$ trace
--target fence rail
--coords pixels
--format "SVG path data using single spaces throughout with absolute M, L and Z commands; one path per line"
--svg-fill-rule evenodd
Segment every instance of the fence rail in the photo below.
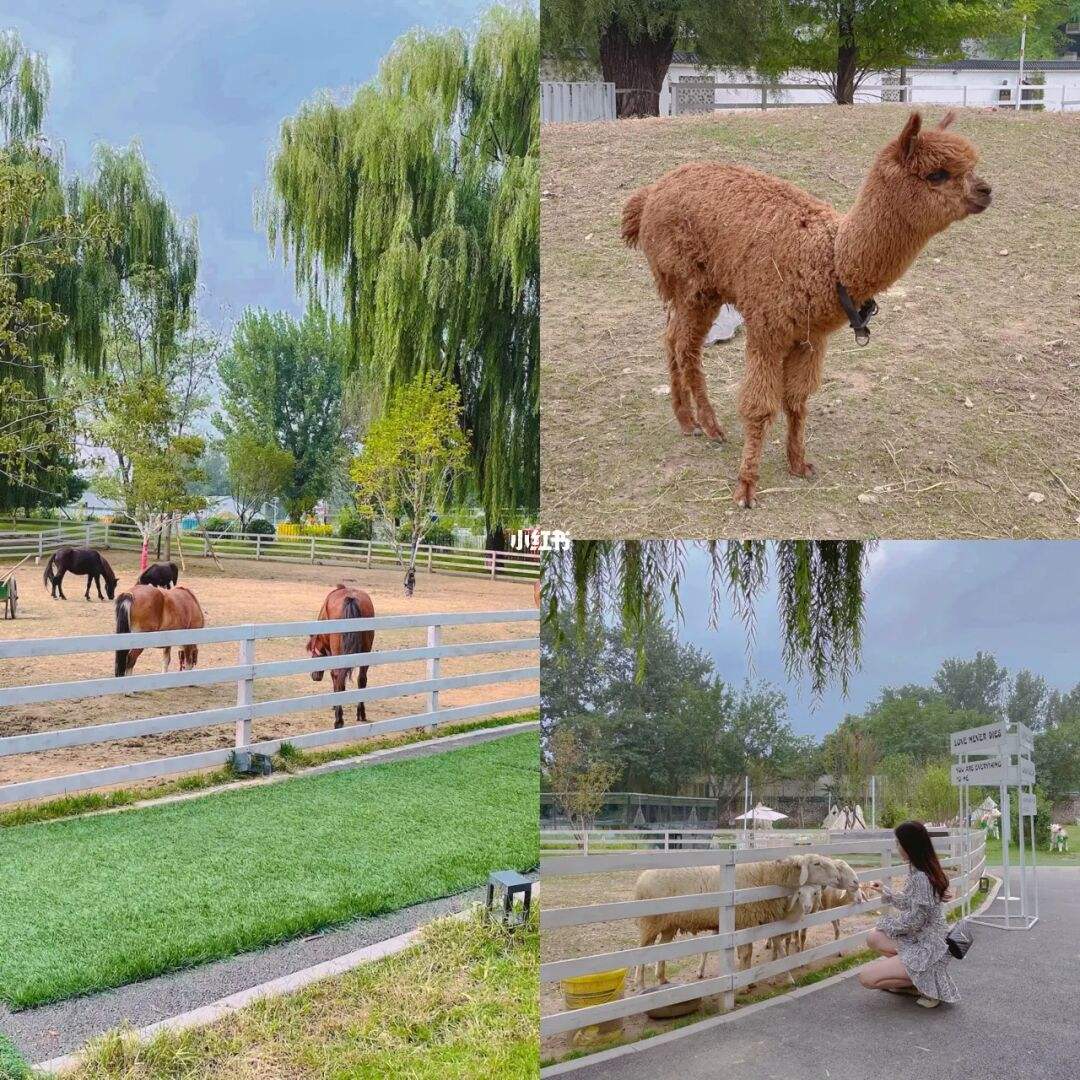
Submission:
M 236 705 L 0 737 L 0 757 L 33 753 L 229 723 L 235 725 L 234 747 L 0 785 L 0 804 L 61 794 L 225 764 L 238 749 L 273 754 L 285 740 L 298 747 L 317 747 L 454 721 L 538 707 L 537 692 L 466 706 L 444 707 L 438 699 L 441 691 L 539 679 L 538 664 L 448 676 L 441 675 L 440 663 L 445 658 L 537 651 L 538 636 L 465 643 L 443 643 L 441 638 L 443 627 L 536 622 L 539 612 L 531 608 L 507 611 L 453 613 L 261 624 L 175 631 L 0 641 L 0 660 L 195 644 L 237 642 L 240 663 L 214 668 L 0 688 L 0 708 L 225 683 L 236 683 Z M 251 726 L 254 719 L 426 693 L 428 709 L 421 713 L 253 743 Z M 428 645 L 343 656 L 255 662 L 256 642 L 330 632 L 408 629 L 426 627 Z M 408 682 L 255 701 L 258 680 L 350 666 L 400 664 L 419 660 L 427 662 L 427 678 Z
M 720 954 L 720 973 L 712 977 L 653 990 L 603 1004 L 551 1014 L 541 1018 L 541 1035 L 548 1036 L 715 994 L 723 994 L 725 1010 L 734 1007 L 734 991 L 751 983 L 839 953 L 864 942 L 869 930 L 855 932 L 795 954 L 736 970 L 736 947 L 886 907 L 880 897 L 741 930 L 735 930 L 735 906 L 753 901 L 790 896 L 792 890 L 775 885 L 736 889 L 735 868 L 740 863 L 762 861 L 761 851 L 710 850 L 633 851 L 541 857 L 541 877 L 663 867 L 716 867 L 721 888 L 715 892 L 544 909 L 540 915 L 542 931 L 647 916 L 717 908 L 717 932 L 664 943 L 541 963 L 540 982 L 551 982 L 582 975 L 712 953 Z M 942 864 L 958 871 L 952 882 L 958 895 L 946 905 L 950 910 L 969 903 L 985 866 L 985 836 L 959 830 L 934 839 L 935 848 L 944 854 Z M 898 859 L 894 840 L 870 839 L 771 849 L 769 859 L 814 852 L 835 857 L 842 855 L 878 856 L 880 864 L 856 872 L 860 882 L 890 879 L 907 871 Z
M 211 557 L 212 553 L 223 559 L 250 559 L 318 565 L 341 565 L 383 568 L 400 566 L 394 545 L 376 541 L 343 539 L 339 537 L 288 537 L 227 532 L 206 534 L 200 533 L 181 535 L 182 552 L 187 557 Z M 140 550 L 142 541 L 136 527 L 104 522 L 87 522 L 13 535 L 0 535 L 0 561 L 32 554 L 41 559 L 63 543 L 121 550 Z M 511 552 L 429 545 L 418 547 L 417 568 L 434 573 L 483 575 L 492 578 L 535 580 L 540 574 L 540 555 L 533 552 Z
M 614 120 L 616 116 L 616 97 L 615 84 L 607 82 L 546 81 L 541 81 L 541 122 L 585 122 L 603 120 Z

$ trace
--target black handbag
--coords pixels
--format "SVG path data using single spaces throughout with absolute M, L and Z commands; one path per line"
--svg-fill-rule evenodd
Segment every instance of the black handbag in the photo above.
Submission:
M 951 955 L 958 959 L 963 959 L 974 942 L 966 919 L 961 919 L 946 937 L 945 941 Z

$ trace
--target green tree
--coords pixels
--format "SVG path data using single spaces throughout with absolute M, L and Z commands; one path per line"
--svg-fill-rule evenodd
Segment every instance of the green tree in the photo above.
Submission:
M 1006 716 L 1011 723 L 1022 723 L 1032 730 L 1036 730 L 1042 725 L 1045 715 L 1049 693 L 1049 689 L 1045 679 L 1027 670 L 1020 670 L 1010 682 L 1005 707 Z
M 714 619 L 726 598 L 746 625 L 748 645 L 753 639 L 755 605 L 772 572 L 776 579 L 784 661 L 790 678 L 808 676 L 815 696 L 834 678 L 845 690 L 851 673 L 858 664 L 862 639 L 863 605 L 863 573 L 872 542 L 791 540 L 768 543 L 761 541 L 706 542 L 696 546 L 708 556 L 707 580 L 689 583 L 710 595 Z M 588 616 L 613 611 L 628 637 L 637 643 L 639 662 L 644 662 L 643 637 L 648 621 L 662 611 L 666 599 L 670 598 L 680 614 L 679 590 L 685 580 L 687 544 L 677 541 L 591 541 L 575 541 L 564 550 L 550 553 L 545 559 L 542 607 L 544 621 L 558 637 L 563 629 L 557 613 L 568 607 L 574 609 L 577 632 L 590 625 Z
M 573 830 L 581 843 L 602 807 L 614 777 L 614 770 L 609 764 L 590 758 L 569 728 L 564 728 L 553 736 L 546 766 L 547 779 L 556 801 L 567 817 Z
M 237 432 L 253 431 L 290 453 L 296 462 L 293 475 L 283 494 L 285 508 L 291 520 L 299 521 L 331 487 L 334 471 L 340 465 L 344 435 L 341 422 L 341 370 L 347 345 L 341 325 L 317 307 L 310 308 L 300 322 L 285 314 L 256 309 L 245 310 L 234 332 L 232 342 L 218 366 L 222 409 L 213 422 L 226 438 Z
M 0 34 L 0 134 L 5 144 L 26 141 L 40 132 L 47 105 L 50 83 L 46 60 L 41 54 L 31 53 L 24 46 L 17 32 L 9 30 Z
M 459 31 L 415 31 L 400 39 L 385 59 L 376 81 L 362 87 L 347 106 L 322 96 L 284 122 L 272 162 L 264 216 L 271 240 L 293 256 L 298 284 L 317 300 L 331 298 L 343 307 L 348 341 L 348 371 L 372 387 L 372 402 L 385 401 L 419 372 L 441 372 L 460 389 L 462 430 L 470 433 L 471 469 L 461 477 L 479 496 L 491 531 L 518 506 L 535 512 L 539 501 L 539 191 L 538 34 L 536 13 L 526 6 L 489 9 L 472 39 Z
M 989 57 L 1014 60 L 1018 57 L 1021 34 L 1026 28 L 1025 56 L 1032 59 L 1049 59 L 1063 56 L 1069 43 L 1064 33 L 1065 24 L 1080 22 L 1080 0 L 1013 0 L 1007 11 L 1007 16 L 993 32 L 983 39 Z M 1026 27 L 1023 21 L 1027 14 Z
M 798 68 L 820 73 L 822 84 L 839 104 L 852 104 L 858 87 L 867 74 L 901 68 L 929 60 L 961 59 L 965 42 L 1002 23 L 1007 9 L 1007 0 L 791 0 L 786 23 L 777 23 L 759 66 L 772 72 Z
M 917 778 L 912 795 L 912 809 L 920 820 L 937 824 L 946 824 L 954 819 L 958 811 L 958 789 L 952 784 L 950 765 L 944 761 L 926 766 Z
M 434 374 L 420 374 L 394 394 L 383 416 L 371 424 L 364 439 L 362 451 L 354 460 L 350 473 L 357 486 L 357 504 L 363 513 L 395 524 L 393 540 L 399 564 L 405 569 L 405 593 L 412 596 L 415 574 L 416 551 L 433 516 L 445 507 L 447 497 L 457 473 L 466 466 L 468 454 L 466 436 L 460 428 L 460 397 L 457 387 Z M 397 526 L 405 523 L 407 540 L 403 545 Z
M 1080 684 L 1071 693 L 1073 707 L 1058 714 L 1045 729 L 1036 735 L 1033 759 L 1039 784 L 1051 802 L 1056 802 L 1067 795 L 1080 792 Z
M 245 532 L 250 521 L 268 501 L 289 488 L 297 464 L 291 453 L 253 432 L 235 431 L 223 440 L 222 446 L 225 457 L 225 475 L 228 493 L 233 500 L 241 532 Z
M 954 710 L 969 710 L 991 719 L 999 718 L 1004 715 L 1006 693 L 1008 686 L 1008 671 L 1000 666 L 994 656 L 979 651 L 973 659 L 967 660 L 952 658 L 943 661 L 934 677 L 934 686 Z
M 564 75 L 582 77 L 585 68 L 599 68 L 605 81 L 615 83 L 618 117 L 658 115 L 660 92 L 676 47 L 694 52 L 704 66 L 753 67 L 759 65 L 767 39 L 780 35 L 780 27 L 788 25 L 784 18 L 785 5 L 771 0 L 554 0 L 541 3 L 541 37 L 545 58 L 552 60 Z

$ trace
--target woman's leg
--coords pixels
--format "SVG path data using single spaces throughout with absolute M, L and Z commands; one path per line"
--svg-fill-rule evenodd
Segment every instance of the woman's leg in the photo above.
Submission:
M 871 962 L 860 969 L 858 975 L 859 983 L 868 989 L 885 990 L 909 989 L 913 984 L 902 961 L 896 956 L 883 956 L 882 958 Z
M 867 939 L 867 946 L 875 951 L 880 953 L 885 956 L 895 956 L 898 951 L 896 943 L 884 933 L 876 929 L 870 932 Z

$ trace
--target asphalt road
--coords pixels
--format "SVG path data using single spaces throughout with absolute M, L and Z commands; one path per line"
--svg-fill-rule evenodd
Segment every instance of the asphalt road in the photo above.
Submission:
M 1076 1080 L 1080 1075 L 1080 1027 L 1075 1018 L 1080 995 L 1080 868 L 1039 869 L 1040 921 L 1029 931 L 1009 931 L 983 926 L 974 927 L 974 945 L 965 960 L 953 963 L 951 970 L 963 1000 L 927 1011 L 906 997 L 864 990 L 853 977 L 771 1006 L 702 1031 L 572 1072 L 573 1080 L 699 1080 L 736 1077 L 740 1080 L 863 1080 L 876 1076 L 897 1080 L 971 1080 L 982 1077 L 1015 1080 Z

